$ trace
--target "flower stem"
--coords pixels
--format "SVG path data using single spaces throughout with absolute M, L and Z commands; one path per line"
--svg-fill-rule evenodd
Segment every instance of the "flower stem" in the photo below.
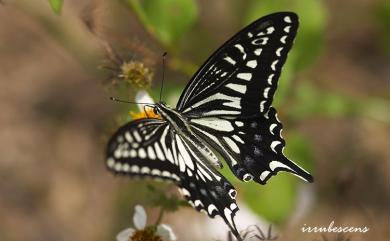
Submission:
M 165 211 L 164 207 L 161 207 L 159 214 L 159 215 L 155 224 L 155 226 L 158 226 L 160 223 L 162 219 L 165 212 Z

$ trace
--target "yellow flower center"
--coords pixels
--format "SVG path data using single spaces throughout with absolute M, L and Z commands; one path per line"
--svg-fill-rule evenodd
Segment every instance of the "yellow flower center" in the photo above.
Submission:
M 147 107 L 146 106 L 145 111 L 140 112 L 136 112 L 130 111 L 129 114 L 132 118 L 133 120 L 149 118 L 154 118 L 161 119 L 161 116 L 157 114 L 155 114 L 152 108 Z
M 152 229 L 147 229 L 143 230 L 136 230 L 136 232 L 131 236 L 130 241 L 163 241 L 161 237 L 157 235 L 156 234 Z
M 119 67 L 121 68 L 121 72 L 118 77 L 123 79 L 127 82 L 138 88 L 144 89 L 150 87 L 153 74 L 153 73 L 149 68 L 145 67 L 143 63 L 134 61 L 129 61 L 131 62 L 125 62 Z

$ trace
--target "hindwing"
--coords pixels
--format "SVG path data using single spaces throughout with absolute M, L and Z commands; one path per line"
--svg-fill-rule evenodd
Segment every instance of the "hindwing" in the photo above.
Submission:
M 190 120 L 191 126 L 195 133 L 221 154 L 228 164 L 234 174 L 240 179 L 246 181 L 253 180 L 264 185 L 269 178 L 281 171 L 286 171 L 298 176 L 307 181 L 312 182 L 312 176 L 296 164 L 284 156 L 283 149 L 285 145 L 285 141 L 281 135 L 282 125 L 278 120 L 276 110 L 271 106 L 269 110 L 265 115 L 261 117 L 226 119 L 212 117 L 195 119 Z
M 183 195 L 193 207 L 199 211 L 206 212 L 210 217 L 221 216 L 237 236 L 238 234 L 233 218 L 238 209 L 235 200 L 236 191 L 232 185 L 220 174 L 207 164 L 199 150 L 190 141 L 174 132 L 166 122 L 158 119 L 141 119 L 129 123 L 120 128 L 112 137 L 108 143 L 106 164 L 108 168 L 116 173 L 125 174 L 131 176 L 138 176 L 167 179 L 174 181 Z

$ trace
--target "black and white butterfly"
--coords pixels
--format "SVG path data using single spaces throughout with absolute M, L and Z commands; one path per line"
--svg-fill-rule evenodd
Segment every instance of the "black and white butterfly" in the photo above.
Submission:
M 110 170 L 132 176 L 145 176 L 173 180 L 190 204 L 199 211 L 205 212 L 211 217 L 220 215 L 238 239 L 240 239 L 233 217 L 238 210 L 235 199 L 236 191 L 226 178 L 216 170 L 222 165 L 215 151 L 222 156 L 236 177 L 244 181 L 252 180 L 264 185 L 269 178 L 281 171 L 286 171 L 312 183 L 312 176 L 283 155 L 285 142 L 281 135 L 282 126 L 277 117 L 277 112 L 271 105 L 281 71 L 296 34 L 298 26 L 298 16 L 291 12 L 279 12 L 261 18 L 246 27 L 220 47 L 203 65 L 192 78 L 182 94 L 176 108 L 171 108 L 162 102 L 155 104 L 154 111 L 160 115 L 161 119 L 151 118 L 136 120 L 122 126 L 108 142 L 106 164 Z

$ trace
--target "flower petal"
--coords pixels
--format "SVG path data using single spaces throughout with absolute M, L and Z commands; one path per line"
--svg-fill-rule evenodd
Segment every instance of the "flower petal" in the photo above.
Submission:
M 135 97 L 136 102 L 139 103 L 148 103 L 153 104 L 155 103 L 152 97 L 146 91 L 142 90 L 140 91 L 138 91 Z M 138 109 L 139 107 L 140 111 L 144 111 L 144 105 L 142 104 L 138 104 Z
M 147 217 L 145 210 L 141 205 L 136 205 L 135 208 L 135 212 L 133 218 L 133 222 L 136 229 L 140 230 L 144 229 L 146 225 Z
M 116 240 L 119 241 L 129 241 L 129 238 L 134 234 L 135 230 L 136 229 L 130 228 L 128 228 L 123 230 L 116 236 Z
M 159 224 L 157 228 L 157 235 L 158 235 L 164 240 L 168 240 L 173 241 L 177 239 L 176 236 L 173 231 L 171 227 L 165 224 Z

